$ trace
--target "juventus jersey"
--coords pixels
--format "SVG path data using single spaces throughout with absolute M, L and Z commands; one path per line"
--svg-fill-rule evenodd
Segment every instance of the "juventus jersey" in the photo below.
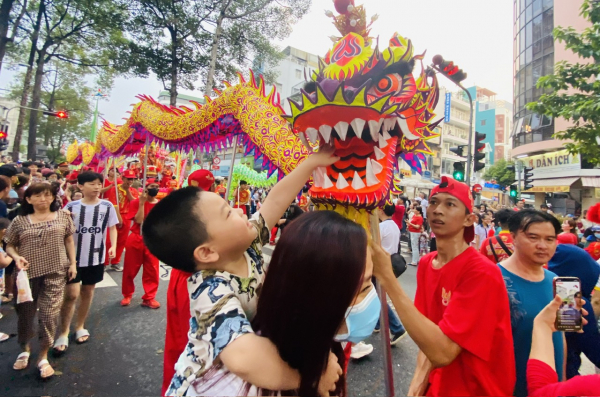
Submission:
M 107 229 L 118 224 L 118 219 L 116 211 L 112 203 L 106 200 L 101 200 L 97 205 L 85 205 L 80 200 L 70 202 L 65 206 L 65 210 L 70 211 L 74 216 L 74 222 L 76 229 L 74 237 L 76 249 L 76 259 L 78 267 L 86 267 L 99 265 L 103 264 L 105 260 Z

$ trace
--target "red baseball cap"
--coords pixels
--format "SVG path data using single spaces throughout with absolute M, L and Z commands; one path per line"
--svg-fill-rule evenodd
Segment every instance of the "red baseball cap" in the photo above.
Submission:
M 474 200 L 470 188 L 465 183 L 459 182 L 452 178 L 451 177 L 443 176 L 440 184 L 435 187 L 434 188 L 431 193 L 430 198 L 434 197 L 438 193 L 446 193 L 456 198 L 466 206 L 468 212 L 471 213 L 474 206 Z M 475 235 L 475 228 L 473 224 L 472 226 L 464 229 L 464 239 L 467 243 L 471 243 L 474 239 Z
M 137 177 L 136 173 L 132 170 L 128 169 L 122 174 L 122 178 L 131 179 L 136 179 Z
M 591 257 L 596 261 L 600 259 L 600 243 L 598 242 L 594 242 L 584 249 L 591 255 Z
M 211 186 L 214 184 L 215 179 L 213 175 L 210 171 L 201 169 L 196 171 L 189 175 L 188 180 L 188 186 L 195 186 L 200 188 L 205 191 L 210 191 Z
M 146 182 L 146 186 L 150 185 L 151 184 L 156 184 L 158 183 L 155 178 L 147 178 Z

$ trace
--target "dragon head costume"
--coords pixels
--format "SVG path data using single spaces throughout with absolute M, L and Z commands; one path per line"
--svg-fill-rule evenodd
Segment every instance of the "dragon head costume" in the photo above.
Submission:
M 376 40 L 369 36 L 371 24 L 376 20 L 375 15 L 368 24 L 364 6 L 354 6 L 353 0 L 335 0 L 334 4 L 340 15 L 334 16 L 332 12 L 327 12 L 343 37 L 334 38 L 335 44 L 319 62 L 319 67 L 301 93 L 301 101 L 290 101 L 292 114 L 286 117 L 295 129 L 303 133 L 311 144 L 317 146 L 323 142 L 334 145 L 341 160 L 329 167 L 317 169 L 313 176 L 314 182 L 310 196 L 316 204 L 342 204 L 369 210 L 375 207 L 388 197 L 398 158 L 402 158 L 419 172 L 425 155 L 431 153 L 426 141 L 438 136 L 433 130 L 441 120 L 434 123 L 434 110 L 438 101 L 439 91 L 435 74 L 427 72 L 422 65 L 424 54 L 415 56 L 411 41 L 396 34 L 390 39 L 388 48 L 380 51 Z M 416 79 L 411 72 L 416 62 L 421 63 L 422 71 Z
M 204 105 L 194 102 L 195 108 L 165 106 L 146 96 L 140 96 L 141 102 L 135 105 L 125 124 L 118 126 L 105 122 L 94 145 L 96 156 L 90 156 L 88 146 L 71 148 L 73 159 L 82 154 L 83 160 L 139 153 L 147 140 L 164 145 L 170 149 L 188 151 L 194 148 L 211 151 L 230 146 L 234 136 L 238 136 L 238 142 L 244 146 L 246 155 L 251 154 L 260 159 L 269 176 L 275 173 L 280 178 L 292 171 L 309 153 L 309 146 L 315 149 L 325 143 L 333 145 L 341 159 L 330 167 L 317 169 L 314 174 L 310 197 L 321 208 L 333 208 L 365 225 L 365 214 L 386 200 L 394 186 L 394 170 L 400 157 L 420 173 L 426 155 L 431 153 L 426 141 L 438 136 L 433 130 L 440 121 L 433 121 L 439 93 L 436 75 L 424 69 L 422 63 L 424 55 L 415 55 L 411 41 L 395 33 L 386 49 L 380 50 L 376 39 L 369 36 L 374 17 L 368 23 L 364 6 L 354 6 L 354 0 L 334 0 L 338 15 L 328 12 L 342 36 L 334 38 L 335 42 L 301 92 L 301 101 L 290 101 L 292 115 L 284 115 L 275 89 L 266 95 L 264 81 L 252 74 L 247 82 L 240 74 L 240 83 L 234 86 L 225 82 L 226 88 L 213 99 L 207 97 Z M 416 63 L 421 63 L 421 72 L 416 78 L 412 73 Z M 348 211 L 360 214 L 360 221 Z

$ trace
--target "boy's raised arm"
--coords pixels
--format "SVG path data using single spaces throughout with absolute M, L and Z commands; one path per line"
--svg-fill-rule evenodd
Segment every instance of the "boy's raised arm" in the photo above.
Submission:
M 309 179 L 314 169 L 323 166 L 329 166 L 340 159 L 334 155 L 335 149 L 329 146 L 322 146 L 318 152 L 310 156 L 288 175 L 274 186 L 261 208 L 260 212 L 268 227 L 273 227 L 279 219 L 281 219 L 286 210 L 305 184 Z

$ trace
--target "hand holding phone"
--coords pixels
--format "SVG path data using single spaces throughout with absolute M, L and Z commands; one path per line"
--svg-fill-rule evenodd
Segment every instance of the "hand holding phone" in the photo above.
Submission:
M 558 295 L 563 300 L 557 312 L 555 327 L 557 331 L 577 332 L 582 329 L 582 314 L 581 309 L 582 305 L 581 284 L 580 280 L 576 277 L 555 277 L 553 281 L 554 291 L 554 296 Z

